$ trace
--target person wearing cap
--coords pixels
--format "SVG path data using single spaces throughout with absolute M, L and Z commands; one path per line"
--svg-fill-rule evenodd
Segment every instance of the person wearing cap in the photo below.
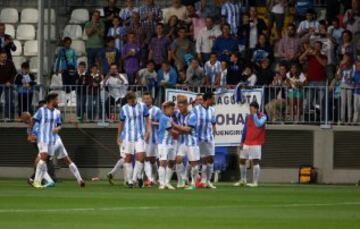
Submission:
M 252 102 L 250 105 L 250 114 L 246 116 L 244 126 L 242 133 L 242 137 L 240 145 L 243 148 L 240 152 L 240 171 L 241 177 L 240 181 L 234 184 L 234 186 L 242 186 L 257 187 L 260 173 L 260 165 L 262 145 L 265 143 L 265 125 L 267 120 L 267 116 L 259 111 L 259 104 L 256 102 Z M 253 182 L 247 184 L 246 175 L 247 170 L 246 165 L 246 160 L 251 160 L 252 164 L 253 172 Z

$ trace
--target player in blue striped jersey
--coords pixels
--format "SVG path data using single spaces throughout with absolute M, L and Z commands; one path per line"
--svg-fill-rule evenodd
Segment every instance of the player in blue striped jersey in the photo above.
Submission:
M 214 97 L 213 93 L 209 92 L 204 94 L 203 99 L 203 104 L 198 106 L 194 107 L 192 111 L 196 117 L 196 127 L 195 129 L 197 134 L 199 145 L 200 153 L 202 164 L 202 182 L 205 187 L 216 188 L 210 181 L 214 170 L 215 143 L 216 121 L 215 110 L 212 106 L 214 103 Z
M 155 182 L 155 174 L 153 173 L 157 173 L 158 169 L 156 159 L 157 161 L 158 153 L 158 136 L 159 119 L 162 112 L 159 107 L 153 105 L 153 99 L 150 93 L 146 92 L 143 95 L 143 101 L 147 107 L 149 111 L 149 115 L 151 122 L 152 126 L 151 127 L 151 133 L 148 141 L 145 142 L 145 152 L 146 156 L 145 161 L 145 168 L 144 166 L 145 173 L 148 179 L 147 186 L 152 186 Z
M 192 179 L 191 184 L 188 189 L 192 190 L 195 188 L 195 184 L 196 178 L 198 174 L 198 163 L 200 159 L 200 154 L 198 144 L 197 133 L 195 130 L 197 123 L 196 115 L 188 110 L 188 98 L 185 96 L 178 96 L 177 100 L 177 104 L 179 111 L 177 118 L 179 125 L 174 124 L 174 128 L 181 133 L 179 143 L 179 148 L 177 153 L 176 162 L 176 170 L 178 178 L 178 188 L 182 188 L 185 187 L 185 181 L 186 183 L 185 174 L 185 168 L 183 162 L 185 156 L 188 160 L 191 166 L 191 177 Z
M 150 136 L 151 130 L 151 122 L 149 116 L 149 112 L 147 106 L 143 103 L 137 101 L 136 94 L 130 90 L 127 95 L 127 104 L 123 106 L 120 112 L 119 117 L 120 121 L 118 127 L 117 141 L 122 150 L 125 155 L 125 170 L 127 178 L 127 181 L 129 188 L 133 188 L 134 183 L 137 179 L 138 186 L 141 188 L 143 185 L 143 179 L 142 181 L 144 167 L 145 153 L 145 141 L 148 141 Z M 135 167 L 133 168 L 132 164 L 132 160 L 134 153 L 136 157 Z
M 159 189 L 163 189 L 167 188 L 172 190 L 175 189 L 170 183 L 174 171 L 176 154 L 175 153 L 175 148 L 176 140 L 178 133 L 173 127 L 174 119 L 173 121 L 173 116 L 175 109 L 175 102 L 165 102 L 163 105 L 163 112 L 160 116 L 159 122 L 158 141 L 158 146 L 159 160 L 160 164 L 158 173 L 159 175 Z
M 49 94 L 46 98 L 46 106 L 40 107 L 34 116 L 33 119 L 28 128 L 32 130 L 36 122 L 39 127 L 36 137 L 32 132 L 28 134 L 28 139 L 32 139 L 36 138 L 37 140 L 40 158 L 36 166 L 35 178 L 33 184 L 34 188 L 42 188 L 41 182 L 47 172 L 47 167 L 46 162 L 49 157 L 55 156 L 59 159 L 63 159 L 68 165 L 70 170 L 76 178 L 80 186 L 84 188 L 85 183 L 81 176 L 77 167 L 72 161 L 69 156 L 64 146 L 58 133 L 60 132 L 61 128 L 61 116 L 60 111 L 56 108 L 58 104 L 58 94 Z

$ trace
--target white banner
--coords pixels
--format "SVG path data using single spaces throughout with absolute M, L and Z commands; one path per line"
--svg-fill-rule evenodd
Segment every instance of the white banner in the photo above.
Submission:
M 263 91 L 260 87 L 259 89 L 242 89 L 242 101 L 236 104 L 233 94 L 233 89 L 226 92 L 217 94 L 215 93 L 216 98 L 216 102 L 215 107 L 217 125 L 216 126 L 217 130 L 215 139 L 216 143 L 216 146 L 238 146 L 240 143 L 242 132 L 243 127 L 246 115 L 249 114 L 249 104 L 254 101 L 258 102 L 261 107 L 262 103 L 262 99 Z M 197 93 L 188 91 L 173 89 L 166 89 L 166 100 L 175 102 L 177 95 L 184 95 L 188 97 L 190 104 L 195 98 Z

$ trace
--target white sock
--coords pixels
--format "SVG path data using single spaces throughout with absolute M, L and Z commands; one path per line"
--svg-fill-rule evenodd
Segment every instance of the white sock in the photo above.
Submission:
M 144 163 L 140 161 L 136 161 L 137 167 L 136 174 L 134 175 L 138 176 L 135 178 L 139 179 L 143 179 L 144 165 Z
M 182 181 L 184 178 L 185 168 L 183 164 L 184 163 L 179 163 L 181 164 L 176 164 L 176 171 L 177 175 L 178 183 L 182 183 Z
M 47 171 L 44 173 L 43 179 L 48 183 L 54 183 L 53 179 L 51 178 Z
M 167 167 L 166 170 L 166 183 L 164 184 L 170 184 L 172 176 L 173 176 L 174 170 L 173 168 Z
M 133 167 L 131 161 L 130 163 L 126 163 L 124 164 L 125 166 L 126 173 L 127 179 L 126 179 L 129 184 L 133 184 L 133 179 L 132 181 L 133 175 Z
M 240 171 L 241 181 L 242 181 L 246 182 L 247 178 L 247 168 L 246 164 L 240 164 L 239 167 L 240 167 Z
M 207 175 L 207 166 L 206 164 L 202 164 L 201 171 L 201 172 L 202 183 L 207 183 L 208 178 Z
M 79 184 L 82 180 L 83 180 L 78 169 L 76 165 L 72 162 L 69 166 L 70 171 L 72 172 L 76 179 Z
M 196 166 L 192 167 L 191 168 L 191 176 L 192 180 L 191 183 L 194 187 L 195 185 L 196 179 L 198 175 L 199 171 L 199 168 L 197 164 Z
M 145 161 L 144 170 L 147 177 L 149 181 L 153 181 L 152 166 L 150 161 Z
M 260 174 L 260 166 L 258 163 L 257 165 L 253 165 L 253 183 L 258 183 L 259 178 Z
M 112 170 L 108 173 L 112 175 L 113 175 L 115 174 L 117 170 L 122 169 L 124 164 L 124 159 L 122 158 L 120 158 L 116 163 Z
M 152 168 L 152 177 L 154 180 L 158 178 L 159 177 L 158 170 L 158 165 L 156 161 L 155 163 L 151 164 Z
M 207 167 L 207 176 L 208 182 L 210 182 L 212 178 L 212 176 L 214 172 L 214 164 L 212 163 L 213 164 L 208 164 Z
M 47 171 L 47 167 L 46 162 L 40 159 L 37 164 L 36 167 L 34 182 L 40 184 L 41 184 L 42 178 L 43 180 L 44 175 Z
M 160 166 L 158 171 L 159 177 L 159 182 L 161 186 L 165 185 L 166 181 L 166 169 L 162 166 Z

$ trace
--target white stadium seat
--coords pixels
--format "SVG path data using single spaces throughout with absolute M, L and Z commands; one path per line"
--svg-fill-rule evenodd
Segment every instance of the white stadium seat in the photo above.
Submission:
M 39 14 L 37 9 L 33 8 L 26 8 L 21 11 L 21 23 L 36 23 L 38 22 Z
M 5 23 L 17 23 L 19 20 L 19 14 L 17 10 L 18 9 L 12 8 L 4 8 L 1 10 L 0 17 L 0 22 Z
M 36 35 L 35 31 L 35 27 L 33 25 L 21 24 L 19 25 L 18 26 L 16 32 L 16 39 L 19 40 L 34 40 Z
M 50 30 L 50 40 L 54 40 L 52 41 L 56 40 L 56 38 L 55 25 L 52 25 L 51 23 Z M 44 39 L 47 40 L 48 38 L 48 26 L 46 23 L 44 26 Z
M 76 9 L 72 11 L 71 15 L 70 20 L 69 22 L 73 24 L 83 24 L 88 21 L 89 21 L 90 16 L 89 15 L 89 11 L 86 9 Z
M 82 56 L 86 54 L 85 42 L 81 40 L 73 40 L 71 46 L 74 50 L 75 49 L 77 56 Z
M 22 45 L 20 41 L 16 40 L 13 41 L 16 47 L 16 51 L 12 52 L 14 51 L 11 51 L 12 56 L 21 56 L 22 52 Z
M 26 41 L 24 45 L 24 56 L 36 56 L 38 53 L 38 41 L 36 40 L 32 40 L 34 41 Z
M 21 64 L 25 62 L 26 60 L 26 58 L 22 56 L 15 56 L 11 58 L 13 59 L 12 60 L 15 66 L 16 70 L 18 70 L 18 72 L 21 68 Z
M 100 16 L 103 17 L 105 16 L 104 9 L 105 8 L 97 8 L 96 10 L 100 12 Z
M 82 29 L 80 25 L 74 24 L 72 25 L 66 25 L 63 31 L 63 38 L 65 37 L 69 37 L 73 40 L 77 40 L 82 38 Z
M 86 56 L 81 56 L 83 57 L 79 57 L 77 60 L 77 66 L 78 66 L 80 62 L 85 62 L 88 69 L 88 60 Z
M 50 12 L 50 23 L 54 24 L 56 21 L 56 14 L 54 9 L 51 9 Z M 44 12 L 44 23 L 48 24 L 48 9 L 45 9 Z
M 30 59 L 30 64 L 29 62 L 30 68 L 30 72 L 37 73 L 38 73 L 38 57 L 33 57 L 31 58 Z M 44 57 L 43 62 L 43 72 L 44 74 L 48 74 L 48 61 L 47 57 Z
M 10 24 L 5 24 L 5 34 L 7 34 L 11 36 L 13 38 L 15 38 L 15 29 L 14 25 Z

